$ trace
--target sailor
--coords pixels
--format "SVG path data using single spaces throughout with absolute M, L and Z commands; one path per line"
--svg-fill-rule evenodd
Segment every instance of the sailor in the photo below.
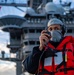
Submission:
M 29 56 L 24 60 L 23 64 L 26 71 L 33 74 L 38 75 L 74 75 L 74 37 L 70 36 L 64 36 L 66 32 L 66 28 L 64 24 L 61 20 L 56 18 L 51 18 L 53 19 L 50 19 L 45 30 L 42 31 L 40 36 L 39 37 L 40 44 L 39 46 L 35 46 Z

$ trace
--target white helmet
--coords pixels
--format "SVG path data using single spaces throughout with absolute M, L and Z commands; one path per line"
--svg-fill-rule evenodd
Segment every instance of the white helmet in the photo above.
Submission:
M 62 26 L 64 25 L 62 21 L 56 18 L 51 18 L 53 19 L 50 19 L 47 26 L 54 25 L 54 24 L 58 24 Z
M 48 27 L 55 24 L 59 24 L 62 28 L 62 33 L 64 34 L 66 32 L 66 28 L 64 24 L 61 20 L 56 18 L 51 18 L 53 19 L 50 19 L 47 25 L 47 27 Z

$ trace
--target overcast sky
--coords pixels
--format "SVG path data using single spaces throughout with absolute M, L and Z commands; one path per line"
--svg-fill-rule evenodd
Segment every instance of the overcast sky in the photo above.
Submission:
M 0 60 L 0 75 L 16 75 L 16 70 L 15 65 L 17 64 L 10 62 L 5 62 Z M 13 15 L 15 15 L 24 16 L 24 14 L 26 13 L 22 12 L 14 7 L 8 7 L 2 6 L 0 10 L 0 17 L 6 15 L 10 15 L 8 14 Z M 8 54 L 9 53 L 9 50 L 6 46 L 8 42 L 9 44 L 9 33 L 6 33 L 0 30 L 0 53 L 2 50 L 6 50 L 5 51 L 7 54 L 6 56 L 10 56 Z M 62 0 L 63 2 L 67 2 L 65 1 L 70 2 L 71 1 L 72 2 L 72 6 L 70 7 L 73 7 L 74 5 L 74 0 Z M 52 0 L 56 3 L 59 3 L 59 0 Z M 26 0 L 20 0 L 22 3 L 24 1 L 26 4 Z M 26 10 L 25 9 L 27 8 L 20 8 L 23 9 L 25 12 Z M 14 0 L 17 2 L 19 2 L 19 0 Z M 10 0 L 7 1 L 9 2 Z M 0 56 L 1 58 L 1 53 Z M 1 1 L 2 0 L 0 0 L 0 1 Z

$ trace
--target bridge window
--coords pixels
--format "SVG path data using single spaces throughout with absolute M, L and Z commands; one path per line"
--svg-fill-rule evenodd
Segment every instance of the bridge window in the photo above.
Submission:
M 38 40 L 37 42 L 38 46 L 40 43 Z
M 28 44 L 27 40 L 26 42 L 24 42 L 25 45 L 29 45 Z
M 34 45 L 35 43 L 35 41 L 29 41 L 30 46 L 31 45 Z
M 35 29 L 29 29 L 30 34 L 31 33 L 35 33 Z
M 72 33 L 72 29 L 68 29 L 67 32 L 68 33 Z
M 26 33 L 28 33 L 28 30 L 26 29 L 23 31 Z
M 36 31 L 37 33 L 41 33 L 42 29 L 37 29 Z

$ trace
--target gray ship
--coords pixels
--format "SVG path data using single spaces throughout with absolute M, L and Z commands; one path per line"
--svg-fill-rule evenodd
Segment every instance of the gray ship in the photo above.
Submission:
M 22 64 L 22 60 L 26 58 L 28 54 L 32 51 L 33 47 L 39 45 L 39 36 L 42 30 L 46 28 L 47 24 L 47 23 L 51 18 L 56 17 L 62 20 L 66 26 L 67 28 L 67 32 L 66 30 L 67 34 L 64 36 L 69 35 L 70 35 L 74 36 L 74 16 L 73 18 L 74 14 L 74 9 L 71 9 L 70 7 L 71 3 L 67 3 L 63 4 L 61 2 L 61 0 L 60 0 L 60 4 L 56 4 L 52 2 L 54 1 L 50 0 L 28 0 L 28 6 L 30 7 L 27 7 L 26 14 L 25 13 L 24 17 L 17 16 L 13 15 L 8 15 L 0 18 L 0 27 L 3 31 L 11 33 L 10 34 L 10 44 L 6 46 L 9 48 L 10 48 L 10 52 L 12 53 L 16 53 L 17 54 L 16 59 L 12 60 L 14 59 L 10 59 L 13 61 L 17 60 L 15 61 L 17 61 L 17 69 L 18 70 L 16 71 L 20 71 L 20 73 L 18 72 L 17 73 L 17 75 L 20 75 L 21 74 L 22 70 L 22 68 L 21 65 L 19 67 L 19 63 L 20 64 Z M 21 67 L 19 70 L 18 69 L 20 67 Z

